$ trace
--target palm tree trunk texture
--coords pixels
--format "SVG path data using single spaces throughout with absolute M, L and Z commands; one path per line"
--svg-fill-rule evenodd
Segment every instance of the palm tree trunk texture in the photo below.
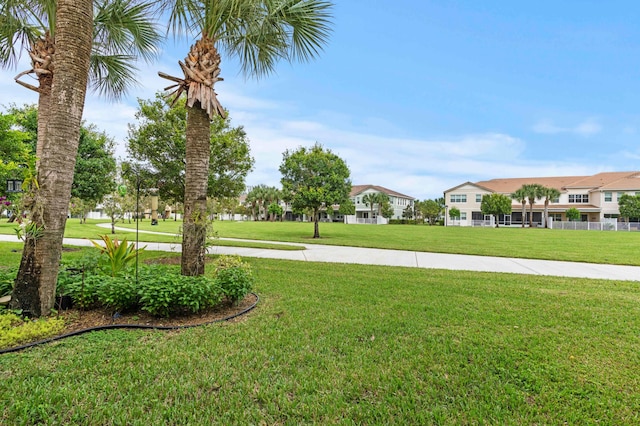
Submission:
M 533 226 L 533 203 L 530 203 L 530 208 L 529 223 L 529 227 L 532 228 Z
M 36 148 L 36 168 L 38 168 L 43 154 L 43 149 L 47 136 L 47 128 L 51 105 L 51 89 L 53 82 L 53 74 L 43 74 L 38 75 L 39 82 L 38 111 L 38 128 Z M 33 51 L 34 56 L 41 58 L 45 58 L 49 59 L 53 56 L 55 49 L 54 43 L 48 32 L 41 41 L 34 47 Z M 54 64 L 50 61 L 47 70 L 53 72 Z M 41 65 L 34 62 L 34 68 Z
M 56 23 L 56 69 L 52 83 L 50 113 L 46 129 L 47 137 L 44 141 L 38 174 L 39 187 L 35 191 L 35 197 L 30 216 L 35 225 L 42 229 L 42 235 L 28 235 L 24 245 L 23 254 L 12 297 L 11 306 L 33 316 L 48 315 L 54 303 L 56 283 L 73 177 L 86 91 L 92 38 L 93 4 L 92 0 L 59 0 L 57 4 Z
M 204 274 L 205 264 L 207 223 L 206 218 L 206 203 L 210 150 L 210 120 L 206 111 L 201 108 L 200 104 L 196 103 L 193 107 L 188 107 L 186 133 L 186 167 L 183 236 L 181 264 L 181 271 L 183 275 L 194 276 Z

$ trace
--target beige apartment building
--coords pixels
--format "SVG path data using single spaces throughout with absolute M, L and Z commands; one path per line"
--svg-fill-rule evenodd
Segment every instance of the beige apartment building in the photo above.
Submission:
M 567 221 L 565 213 L 569 208 L 575 208 L 581 212 L 581 221 L 594 222 L 615 221 L 619 219 L 618 200 L 622 194 L 636 195 L 640 194 L 640 171 L 631 172 L 606 172 L 588 176 L 571 176 L 495 179 L 477 182 L 466 182 L 444 192 L 446 206 L 445 226 L 473 226 L 490 220 L 481 213 L 481 201 L 484 194 L 499 193 L 509 196 L 525 184 L 537 184 L 558 189 L 561 195 L 558 199 L 551 201 L 548 207 L 549 216 L 555 221 Z M 517 200 L 512 201 L 512 214 L 498 217 L 499 225 L 522 225 L 523 218 L 527 224 L 529 220 L 529 203 L 524 219 L 522 213 L 522 204 Z M 533 207 L 533 222 L 539 225 L 543 223 L 544 199 L 537 199 Z M 459 220 L 449 219 L 449 209 L 457 207 L 461 214 Z

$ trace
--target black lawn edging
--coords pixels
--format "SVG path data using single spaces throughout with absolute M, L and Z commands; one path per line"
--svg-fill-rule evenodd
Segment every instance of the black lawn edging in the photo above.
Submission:
M 0 350 L 0 355 L 8 353 L 16 352 L 36 346 L 66 338 L 76 336 L 90 332 L 115 329 L 142 329 L 165 330 L 176 330 L 192 328 L 231 320 L 245 314 L 254 309 L 260 300 L 258 294 L 251 292 L 256 298 L 255 303 L 241 311 L 230 316 L 199 324 L 175 326 L 159 326 L 135 324 L 115 324 L 93 327 L 76 331 L 69 333 L 15 347 Z

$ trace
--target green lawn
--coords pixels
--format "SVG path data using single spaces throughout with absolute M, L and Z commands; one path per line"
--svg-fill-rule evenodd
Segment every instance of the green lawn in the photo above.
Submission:
M 0 411 L 1 424 L 289 424 L 638 424 L 640 409 L 640 334 L 640 283 L 383 267 L 248 259 L 257 274 L 257 293 L 262 297 L 257 309 L 239 321 L 175 332 L 116 331 L 91 333 L 17 353 L 0 356 L 0 395 L 4 395 Z M 19 260 L 18 244 L 1 244 L 0 262 L 16 265 Z M 150 252 L 144 256 L 163 255 Z
M 213 225 L 219 237 L 301 243 L 309 244 L 314 243 L 334 245 L 369 247 L 418 251 L 496 256 L 628 265 L 640 265 L 640 232 L 579 231 L 519 228 L 485 228 L 400 225 L 373 226 L 367 225 L 348 225 L 336 223 L 320 223 L 321 239 L 313 240 L 313 223 L 287 222 L 250 222 L 218 221 Z M 140 240 L 153 241 L 179 242 L 178 234 L 181 223 L 170 220 L 159 222 L 159 226 L 151 226 L 149 221 L 141 222 L 140 229 L 164 232 L 169 236 L 156 236 L 148 234 L 140 234 Z M 107 231 L 95 225 L 96 220 L 82 226 L 74 219 L 68 221 L 67 237 L 94 237 Z M 13 226 L 2 222 L 0 232 L 12 233 Z M 218 240 L 216 244 L 240 245 L 245 243 Z M 135 224 L 118 224 L 125 227 L 135 229 Z M 300 247 L 287 246 L 294 250 Z M 127 234 L 131 241 L 133 234 Z M 119 238 L 126 234 L 120 233 Z

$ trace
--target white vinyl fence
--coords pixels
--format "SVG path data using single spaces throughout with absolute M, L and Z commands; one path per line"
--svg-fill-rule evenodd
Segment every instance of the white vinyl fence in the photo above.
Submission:
M 553 229 L 580 230 L 612 231 L 640 231 L 640 223 L 636 222 L 619 222 L 615 221 L 597 222 L 564 221 L 563 221 L 552 221 L 551 225 Z

